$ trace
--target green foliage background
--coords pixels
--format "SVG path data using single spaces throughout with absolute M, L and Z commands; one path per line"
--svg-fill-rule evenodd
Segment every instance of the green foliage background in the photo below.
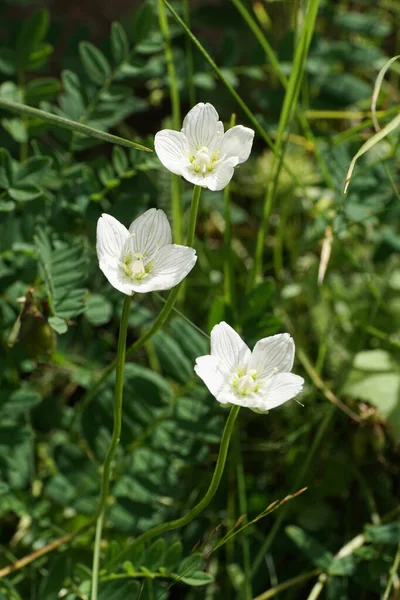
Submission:
M 109 377 L 92 398 L 88 394 L 114 356 L 123 297 L 110 286 L 99 269 L 95 252 L 95 226 L 103 211 L 127 224 L 149 207 L 162 207 L 177 224 L 170 197 L 181 193 L 180 215 L 186 232 L 191 185 L 173 182 L 155 155 L 128 147 L 130 141 L 152 148 L 154 133 L 172 125 L 168 63 L 172 56 L 179 94 L 177 110 L 184 116 L 195 100 L 213 103 L 226 124 L 235 112 L 238 123 L 253 126 L 232 93 L 233 89 L 276 146 L 276 157 L 258 131 L 251 158 L 237 169 L 230 188 L 233 233 L 230 252 L 224 243 L 225 209 L 223 192 L 203 191 L 197 230 L 198 262 L 168 323 L 126 365 L 123 429 L 112 481 L 112 496 L 102 546 L 103 566 L 139 532 L 182 514 L 204 495 L 210 480 L 226 415 L 193 372 L 195 357 L 209 352 L 207 335 L 214 324 L 225 318 L 251 345 L 264 336 L 290 330 L 298 347 L 295 371 L 307 380 L 300 405 L 293 401 L 266 416 L 240 411 L 223 483 L 211 505 L 187 527 L 134 552 L 124 564 L 101 574 L 99 600 L 158 599 L 292 599 L 365 600 L 398 598 L 399 586 L 391 577 L 399 563 L 400 315 L 399 148 L 396 130 L 359 159 L 347 196 L 342 195 L 348 165 L 362 143 L 374 134 L 369 106 L 376 76 L 386 61 L 400 51 L 400 8 L 397 2 L 321 2 L 307 58 L 300 66 L 301 85 L 283 124 L 281 116 L 286 82 L 297 67 L 293 60 L 306 19 L 307 2 L 173 2 L 173 6 L 190 24 L 190 28 L 221 70 L 217 73 L 168 12 L 168 29 L 159 28 L 160 1 L 150 0 L 122 9 L 119 21 L 94 31 L 90 21 L 68 27 L 68 8 L 0 0 L 0 101 L 25 104 L 127 140 L 124 147 L 62 128 L 35 115 L 0 109 L 0 560 L 0 598 L 24 600 L 84 599 L 89 595 L 93 528 L 15 572 L 1 569 L 88 524 L 98 505 L 101 466 L 111 437 L 113 413 L 113 376 Z M 134 298 L 129 320 L 129 345 L 151 325 L 164 304 L 159 294 Z M 381 126 L 398 112 L 400 66 L 394 62 L 382 87 L 378 105 Z M 264 240 L 262 277 L 251 286 L 256 240 L 268 185 L 274 191 Z M 325 277 L 317 284 L 322 248 L 331 249 Z M 265 515 L 267 506 L 307 487 L 304 492 Z M 277 175 L 278 143 L 285 162 Z M 234 294 L 227 289 L 228 273 L 233 273 Z M 256 25 L 267 46 L 250 29 Z

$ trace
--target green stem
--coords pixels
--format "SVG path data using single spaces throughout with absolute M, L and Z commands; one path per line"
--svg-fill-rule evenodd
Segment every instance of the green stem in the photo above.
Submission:
M 179 130 L 181 126 L 181 116 L 180 101 L 178 83 L 173 56 L 169 25 L 163 0 L 157 0 L 157 6 L 160 29 L 164 39 L 164 47 L 169 83 L 169 90 L 172 113 L 172 122 L 174 130 Z M 171 174 L 171 191 L 172 217 L 173 237 L 176 244 L 182 244 L 182 221 L 181 198 L 180 176 Z
M 188 229 L 187 238 L 186 242 L 187 246 L 193 246 L 195 237 L 195 231 L 196 227 L 198 210 L 202 188 L 199 186 L 194 186 L 191 207 L 191 212 L 190 212 Z
M 267 600 L 274 597 L 285 590 L 291 588 L 289 587 L 300 585 L 308 580 L 313 578 L 321 573 L 321 569 L 317 568 L 309 572 L 299 575 L 273 587 L 259 595 L 253 600 Z
M 103 141 L 127 147 L 145 151 L 152 152 L 151 149 L 126 139 L 107 133 L 68 119 L 26 105 L 6 100 L 0 98 L 0 108 L 6 110 L 22 115 L 29 116 L 58 126 L 87 136 L 97 138 Z
M 394 562 L 390 570 L 388 582 L 382 600 L 389 600 L 392 587 L 396 578 L 398 574 L 400 562 L 400 545 L 399 543 L 395 557 Z
M 219 486 L 224 470 L 230 441 L 234 426 L 235 421 L 241 406 L 232 406 L 224 428 L 217 461 L 211 482 L 207 491 L 203 498 L 184 516 L 174 520 L 160 524 L 148 530 L 137 537 L 124 551 L 114 558 L 108 563 L 107 568 L 119 563 L 132 552 L 133 548 L 153 538 L 169 531 L 183 527 L 189 523 L 200 513 L 206 508 L 214 496 Z
M 171 289 L 167 299 L 165 305 L 158 315 L 152 326 L 135 342 L 126 350 L 126 356 L 130 357 L 145 344 L 148 340 L 152 338 L 163 325 L 173 309 L 183 282 Z M 84 396 L 81 403 L 75 412 L 73 423 L 71 425 L 72 428 L 78 417 L 86 408 L 106 379 L 113 371 L 117 364 L 117 358 L 108 365 L 98 380 Z M 194 242 L 196 223 L 201 192 L 202 188 L 198 186 L 194 186 L 189 222 L 187 241 L 187 246 L 193 246 Z
M 99 505 L 96 514 L 97 518 L 95 544 L 93 560 L 91 600 L 97 600 L 98 579 L 100 556 L 100 547 L 102 528 L 106 510 L 109 492 L 112 464 L 120 439 L 122 423 L 122 412 L 125 358 L 126 352 L 126 343 L 128 324 L 129 312 L 132 296 L 125 296 L 120 325 L 116 364 L 117 362 L 114 401 L 114 421 L 112 437 L 105 460 L 103 468 Z

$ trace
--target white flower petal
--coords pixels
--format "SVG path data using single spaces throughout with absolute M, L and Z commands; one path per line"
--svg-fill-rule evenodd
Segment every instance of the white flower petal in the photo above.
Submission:
M 183 123 L 182 132 L 186 137 L 192 150 L 197 150 L 204 146 L 205 147 L 209 146 L 217 134 L 219 122 L 219 117 L 217 111 L 210 103 L 199 103 L 193 107 L 186 116 Z
M 146 277 L 140 280 L 132 281 L 132 287 L 134 291 L 143 293 L 153 291 L 158 291 L 167 290 L 175 286 L 183 280 L 186 275 L 190 272 L 196 263 L 197 257 L 194 249 L 189 247 L 172 244 L 168 246 L 163 247 L 151 261 L 152 268 Z
M 123 247 L 129 236 L 128 230 L 116 219 L 110 215 L 104 213 L 99 219 L 97 225 L 96 249 L 99 261 L 105 261 L 109 260 L 112 262 L 119 261 Z
M 271 378 L 271 379 L 265 390 L 264 402 L 265 410 L 269 410 L 282 404 L 293 398 L 301 392 L 304 383 L 304 379 L 297 375 L 290 373 L 279 373 Z
M 121 277 L 119 266 L 117 262 L 112 264 L 107 260 L 101 260 L 99 264 L 100 268 L 112 286 L 119 291 L 127 295 L 132 295 L 133 291 L 133 284 L 127 280 L 123 280 Z
M 183 133 L 171 130 L 162 130 L 156 134 L 154 143 L 157 155 L 163 165 L 174 174 L 181 175 L 183 170 L 188 163 L 189 165 L 189 157 L 191 153 L 187 139 Z
M 239 125 L 228 130 L 224 135 L 222 139 L 220 148 L 221 156 L 225 155 L 228 157 L 237 157 L 238 161 L 238 164 L 245 162 L 249 157 L 251 150 L 255 133 L 252 129 Z
M 269 377 L 274 373 L 281 372 L 290 372 L 292 368 L 294 360 L 295 348 L 294 341 L 288 333 L 283 334 L 279 334 L 262 339 L 255 344 L 249 364 L 249 368 L 257 371 L 258 377 L 263 378 Z
M 211 334 L 211 355 L 219 358 L 224 369 L 233 374 L 236 369 L 246 364 L 251 354 L 248 347 L 232 327 L 225 322 L 221 322 L 212 329 Z
M 133 251 L 142 253 L 146 255 L 152 255 L 155 250 L 163 247 L 172 243 L 172 237 L 171 228 L 165 213 L 160 209 L 153 208 L 148 210 L 142 215 L 132 222 L 129 228 L 131 236 L 130 242 L 131 242 Z
M 209 175 L 204 177 L 204 182 L 206 187 L 212 191 L 217 191 L 221 190 L 226 187 L 230 181 L 233 175 L 234 171 L 234 167 L 237 163 L 237 157 L 231 157 L 221 161 Z
M 196 373 L 203 381 L 213 396 L 217 397 L 222 392 L 226 382 L 226 378 L 227 374 L 221 369 L 219 360 L 216 356 L 206 355 L 207 356 L 202 356 L 196 359 L 196 363 L 194 369 Z

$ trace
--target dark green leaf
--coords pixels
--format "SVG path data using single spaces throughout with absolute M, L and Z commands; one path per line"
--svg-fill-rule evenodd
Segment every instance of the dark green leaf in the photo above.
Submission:
M 296 526 L 287 526 L 284 531 L 298 547 L 312 562 L 316 566 L 325 570 L 329 569 L 330 565 L 332 564 L 333 556 L 331 552 L 325 548 L 316 540 L 310 536 L 302 529 Z
M 381 544 L 388 544 L 392 545 L 400 543 L 400 521 L 390 523 L 383 525 L 367 525 L 365 528 L 364 534 L 367 540 L 372 543 Z
M 101 51 L 92 44 L 88 42 L 81 42 L 79 46 L 79 51 L 83 66 L 91 81 L 101 86 L 111 74 L 111 68 L 106 58 Z
M 127 57 L 129 52 L 129 42 L 125 31 L 121 25 L 117 22 L 113 22 L 111 28 L 111 38 L 110 36 L 111 51 L 116 65 L 120 65 Z
M 46 35 L 49 27 L 49 12 L 45 9 L 41 9 L 33 14 L 30 18 L 26 19 L 20 31 L 17 42 L 17 61 L 20 68 L 27 68 L 32 60 L 35 58 L 35 53 L 40 52 L 40 44 Z
M 153 7 L 149 4 L 145 2 L 138 8 L 134 16 L 133 31 L 133 41 L 136 46 L 143 40 L 147 37 L 150 31 L 152 26 L 154 13 L 153 12 Z
M 163 563 L 164 556 L 165 550 L 165 543 L 164 539 L 160 538 L 154 542 L 146 552 L 144 563 L 147 569 L 155 573 Z
M 179 563 L 181 559 L 182 553 L 182 544 L 179 540 L 168 547 L 166 551 L 164 562 L 165 567 L 168 571 L 172 571 Z

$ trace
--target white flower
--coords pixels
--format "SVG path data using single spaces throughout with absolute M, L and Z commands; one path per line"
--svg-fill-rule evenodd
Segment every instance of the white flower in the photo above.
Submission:
M 232 404 L 247 407 L 258 412 L 265 412 L 286 402 L 301 392 L 304 381 L 301 377 L 290 372 L 293 365 L 295 348 L 293 340 L 289 334 L 279 334 L 262 339 L 257 342 L 252 352 L 236 332 L 226 322 L 221 322 L 211 330 L 211 355 L 204 356 L 197 358 L 195 368 L 196 373 L 204 382 L 210 391 L 221 404 Z
M 173 173 L 183 176 L 186 180 L 196 185 L 215 191 L 223 189 L 231 180 L 235 166 L 246 161 L 250 154 L 254 136 L 254 130 L 240 125 L 232 128 L 225 133 L 223 125 L 216 110 L 210 103 L 199 103 L 189 111 L 185 118 L 181 132 L 170 130 L 162 130 L 155 135 L 155 150 L 162 164 Z
M 104 213 L 97 223 L 97 253 L 100 267 L 110 283 L 118 290 L 127 295 L 131 295 L 135 292 L 147 292 L 165 290 L 172 288 L 182 281 L 195 265 L 197 258 L 194 248 L 172 244 L 171 228 L 165 214 L 162 210 L 150 209 L 130 224 L 129 230 L 113 217 Z

